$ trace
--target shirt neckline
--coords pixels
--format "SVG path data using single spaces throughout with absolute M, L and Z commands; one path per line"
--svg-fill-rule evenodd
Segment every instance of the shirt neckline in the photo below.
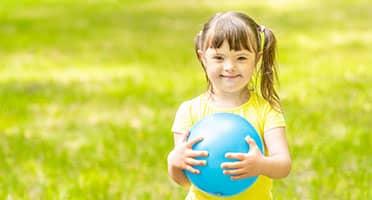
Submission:
M 250 91 L 250 95 L 248 99 L 248 100 L 243 103 L 239 105 L 234 107 L 226 108 L 219 107 L 213 104 L 209 98 L 207 93 L 203 93 L 201 97 L 202 99 L 206 104 L 206 105 L 214 110 L 219 111 L 235 111 L 243 108 L 250 104 L 253 100 L 253 96 L 256 94 L 252 91 Z

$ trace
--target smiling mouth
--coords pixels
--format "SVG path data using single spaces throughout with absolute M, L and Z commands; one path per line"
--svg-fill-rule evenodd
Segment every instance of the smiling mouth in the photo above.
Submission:
M 239 73 L 238 75 L 220 75 L 220 77 L 225 78 L 231 79 L 240 77 Z

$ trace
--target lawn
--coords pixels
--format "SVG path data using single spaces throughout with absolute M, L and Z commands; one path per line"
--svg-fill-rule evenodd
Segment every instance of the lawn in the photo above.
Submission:
M 243 11 L 274 31 L 278 40 L 278 57 L 280 80 L 279 90 L 287 123 L 287 132 L 293 163 L 291 174 L 287 178 L 275 181 L 273 192 L 276 199 L 372 199 L 372 147 L 371 127 L 372 115 L 372 58 L 371 54 L 372 38 L 372 4 L 367 0 L 342 0 L 312 1 L 308 0 L 252 1 L 171 1 L 119 1 L 25 0 L 19 1 L 3 0 L 0 7 L 0 199 L 183 199 L 186 191 L 172 183 L 167 175 L 166 156 L 173 146 L 170 130 L 177 106 L 184 100 L 199 94 L 206 88 L 203 72 L 194 54 L 193 39 L 205 21 L 215 12 L 229 10 Z

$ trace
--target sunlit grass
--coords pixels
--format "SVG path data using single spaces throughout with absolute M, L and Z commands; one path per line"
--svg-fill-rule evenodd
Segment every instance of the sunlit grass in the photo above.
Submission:
M 371 197 L 371 141 L 371 89 L 372 77 L 370 49 L 372 43 L 370 23 L 372 4 L 366 1 L 264 1 L 260 2 L 230 1 L 204 2 L 192 1 L 148 1 L 141 3 L 133 1 L 94 1 L 84 2 L 44 0 L 46 1 L 1 2 L 0 12 L 0 158 L 0 199 L 78 199 L 83 197 L 89 199 L 183 199 L 186 191 L 176 186 L 168 178 L 166 168 L 166 156 L 173 144 L 170 129 L 177 106 L 184 100 L 199 94 L 206 87 L 203 73 L 194 55 L 193 38 L 207 19 L 215 12 L 226 10 L 242 10 L 275 32 L 278 39 L 280 72 L 280 91 L 288 125 L 287 132 L 293 158 L 293 168 L 290 177 L 275 182 L 274 195 L 277 199 L 367 199 Z

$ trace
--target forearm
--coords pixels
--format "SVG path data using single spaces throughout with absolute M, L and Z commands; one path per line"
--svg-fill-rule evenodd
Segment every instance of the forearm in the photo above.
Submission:
M 291 168 L 291 160 L 288 156 L 278 154 L 280 155 L 275 155 L 264 157 L 262 161 L 262 170 L 261 174 L 267 176 L 271 178 L 276 179 L 284 178 L 289 175 Z
M 171 177 L 173 181 L 180 185 L 184 187 L 189 187 L 190 184 L 187 178 L 184 174 L 182 170 L 179 169 L 172 166 L 168 165 L 168 173 L 170 177 Z
M 190 183 L 186 176 L 185 175 L 182 169 L 176 167 L 170 164 L 168 160 L 168 174 L 174 182 L 175 182 L 180 185 L 184 187 L 189 187 Z

